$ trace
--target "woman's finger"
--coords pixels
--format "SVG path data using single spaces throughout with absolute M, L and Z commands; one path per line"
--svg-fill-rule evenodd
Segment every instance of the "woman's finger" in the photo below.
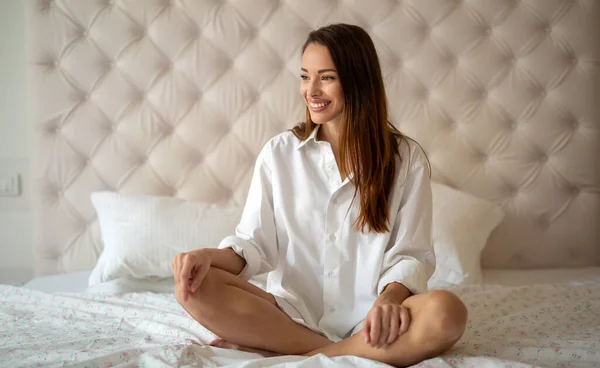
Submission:
M 182 286 L 183 296 L 183 300 L 187 302 L 188 298 L 189 290 L 188 290 L 190 282 L 189 279 L 190 279 L 195 265 L 195 261 L 194 257 L 188 255 L 184 257 L 180 273 L 180 283 Z
M 378 341 L 377 342 L 377 347 L 382 348 L 386 343 L 390 330 L 390 313 L 391 305 L 385 305 L 380 309 L 382 309 L 381 320 L 381 329 Z
M 172 263 L 172 268 L 175 281 L 177 284 L 180 280 L 179 276 L 180 272 L 181 264 L 181 260 L 182 254 L 178 254 L 174 259 Z
M 399 328 L 398 336 L 399 336 L 405 333 L 408 329 L 411 322 L 411 319 L 409 311 L 406 307 L 402 306 L 400 308 L 400 320 L 401 318 L 400 325 L 400 330 Z
M 363 330 L 362 332 L 365 339 L 365 343 L 368 345 L 370 345 L 370 336 L 371 324 L 369 316 L 368 315 L 363 324 Z
M 204 262 L 199 265 L 199 266 L 190 286 L 190 289 L 193 294 L 198 288 L 199 288 L 207 274 L 210 268 L 210 264 L 208 262 Z
M 371 347 L 375 347 L 378 342 L 379 337 L 381 330 L 381 312 L 380 308 L 375 308 L 371 316 L 371 321 L 370 342 Z
M 178 279 L 177 280 L 176 267 L 176 261 L 177 257 L 174 257 L 173 261 L 172 259 L 171 267 L 175 282 L 176 284 Z
M 393 343 L 397 338 L 399 336 L 398 332 L 400 327 L 400 310 L 403 309 L 399 306 L 395 306 L 395 307 L 390 315 L 390 329 L 388 337 L 387 342 L 388 345 Z

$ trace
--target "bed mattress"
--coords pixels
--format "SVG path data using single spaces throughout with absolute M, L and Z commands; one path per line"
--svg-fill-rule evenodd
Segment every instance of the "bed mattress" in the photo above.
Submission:
M 340 366 L 373 367 L 375 362 L 354 357 L 328 358 L 324 356 L 311 357 L 287 356 L 267 359 L 251 353 L 225 350 L 206 346 L 215 336 L 191 319 L 174 299 L 170 283 L 159 284 L 118 280 L 101 288 L 81 293 L 85 272 L 33 280 L 22 288 L 0 285 L 0 365 L 9 367 L 74 365 L 79 366 L 168 366 L 305 367 Z M 465 335 L 453 349 L 442 356 L 420 363 L 417 367 L 589 367 L 600 366 L 600 267 L 585 270 L 519 271 L 486 271 L 486 284 L 453 289 L 464 300 L 469 311 L 469 320 Z M 60 289 L 71 292 L 46 292 Z

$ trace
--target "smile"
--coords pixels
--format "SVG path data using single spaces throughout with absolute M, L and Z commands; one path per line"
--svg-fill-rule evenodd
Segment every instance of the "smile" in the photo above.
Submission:
M 314 112 L 320 112 L 326 109 L 331 103 L 331 101 L 327 101 L 329 102 L 321 103 L 309 103 L 310 110 Z

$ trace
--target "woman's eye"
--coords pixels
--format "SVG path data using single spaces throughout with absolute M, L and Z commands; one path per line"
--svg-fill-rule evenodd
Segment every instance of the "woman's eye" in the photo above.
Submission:
M 302 75 L 300 76 L 302 80 L 308 80 L 308 76 L 306 75 Z
M 323 76 L 322 79 L 325 80 L 335 80 L 335 77 L 333 76 Z

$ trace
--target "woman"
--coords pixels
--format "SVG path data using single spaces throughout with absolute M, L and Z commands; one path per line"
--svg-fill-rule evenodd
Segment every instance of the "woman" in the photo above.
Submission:
M 176 298 L 192 317 L 221 338 L 213 342 L 214 346 L 260 352 L 265 355 L 296 354 L 354 355 L 400 366 L 407 366 L 437 355 L 452 347 L 463 334 L 466 322 L 466 309 L 460 300 L 448 291 L 427 292 L 427 281 L 433 272 L 435 261 L 431 237 L 431 191 L 427 158 L 419 145 L 402 135 L 388 122 L 385 90 L 375 47 L 367 33 L 358 26 L 336 24 L 311 32 L 302 50 L 301 94 L 306 104 L 306 122 L 271 139 L 259 154 L 244 211 L 235 235 L 224 239 L 217 249 L 202 249 L 176 256 L 172 265 L 176 282 Z M 252 276 L 269 272 L 266 291 L 246 281 Z

